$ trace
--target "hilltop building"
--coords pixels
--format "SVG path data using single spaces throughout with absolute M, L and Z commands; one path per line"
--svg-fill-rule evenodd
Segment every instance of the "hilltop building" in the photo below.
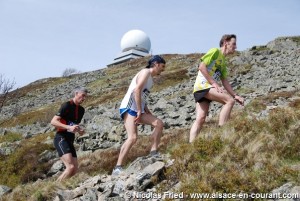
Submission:
M 111 63 L 106 66 L 110 66 L 122 63 L 129 60 L 143 57 L 148 56 L 151 48 L 151 43 L 149 38 L 146 33 L 140 30 L 131 30 L 124 34 L 124 35 L 121 40 L 121 46 L 122 52 L 114 59 L 112 63 Z

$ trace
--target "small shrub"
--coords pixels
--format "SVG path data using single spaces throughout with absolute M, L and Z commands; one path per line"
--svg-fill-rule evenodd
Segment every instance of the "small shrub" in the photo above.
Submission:
M 10 80 L 5 78 L 4 75 L 0 74 L 0 113 L 3 107 L 6 103 L 7 102 L 9 101 L 9 96 L 8 96 L 10 91 L 13 89 L 16 83 L 14 80 Z
M 81 72 L 74 68 L 68 68 L 64 70 L 62 74 L 62 77 L 67 77 L 71 75 L 78 74 Z

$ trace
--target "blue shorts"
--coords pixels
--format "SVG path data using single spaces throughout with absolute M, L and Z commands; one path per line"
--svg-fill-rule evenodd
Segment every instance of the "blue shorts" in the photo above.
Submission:
M 122 108 L 121 110 L 120 108 L 120 113 L 121 119 L 124 119 L 124 116 L 126 112 L 132 116 L 136 116 L 135 117 L 137 116 L 137 112 L 134 111 L 128 108 Z

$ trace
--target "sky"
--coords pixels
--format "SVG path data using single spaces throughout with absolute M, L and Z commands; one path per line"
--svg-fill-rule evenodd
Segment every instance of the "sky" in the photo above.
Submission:
M 60 77 L 65 69 L 73 68 L 81 72 L 93 71 L 103 68 L 122 52 L 120 44 L 123 35 L 130 30 L 137 29 L 141 30 L 147 34 L 151 41 L 151 54 L 179 54 L 204 53 L 213 47 L 218 47 L 219 41 L 223 34 L 237 34 L 237 50 L 242 51 L 257 45 L 264 45 L 278 37 L 300 35 L 300 0 L 183 0 L 154 0 L 150 1 L 142 0 L 0 0 L 0 72 L 5 78 L 16 82 L 15 87 L 21 87 L 40 79 L 52 77 Z

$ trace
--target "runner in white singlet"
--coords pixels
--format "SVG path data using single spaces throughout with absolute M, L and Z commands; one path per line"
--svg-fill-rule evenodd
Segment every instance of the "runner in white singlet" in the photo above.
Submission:
M 151 137 L 152 141 L 152 144 L 150 152 L 150 156 L 156 158 L 160 156 L 157 150 L 160 140 L 162 134 L 163 126 L 163 122 L 152 114 L 148 108 L 146 103 L 147 97 L 153 84 L 153 80 L 152 77 L 158 75 L 165 70 L 165 61 L 161 56 L 155 55 L 149 60 L 146 68 L 141 70 L 133 79 L 126 94 L 121 103 L 120 110 L 121 117 L 124 121 L 125 128 L 127 132 L 128 136 L 127 140 L 124 143 L 121 148 L 117 164 L 113 170 L 112 175 L 118 175 L 123 171 L 122 167 L 124 160 L 131 148 L 135 143 L 137 139 L 138 134 L 138 130 L 137 128 L 138 124 L 142 124 L 151 125 L 153 129 Z

